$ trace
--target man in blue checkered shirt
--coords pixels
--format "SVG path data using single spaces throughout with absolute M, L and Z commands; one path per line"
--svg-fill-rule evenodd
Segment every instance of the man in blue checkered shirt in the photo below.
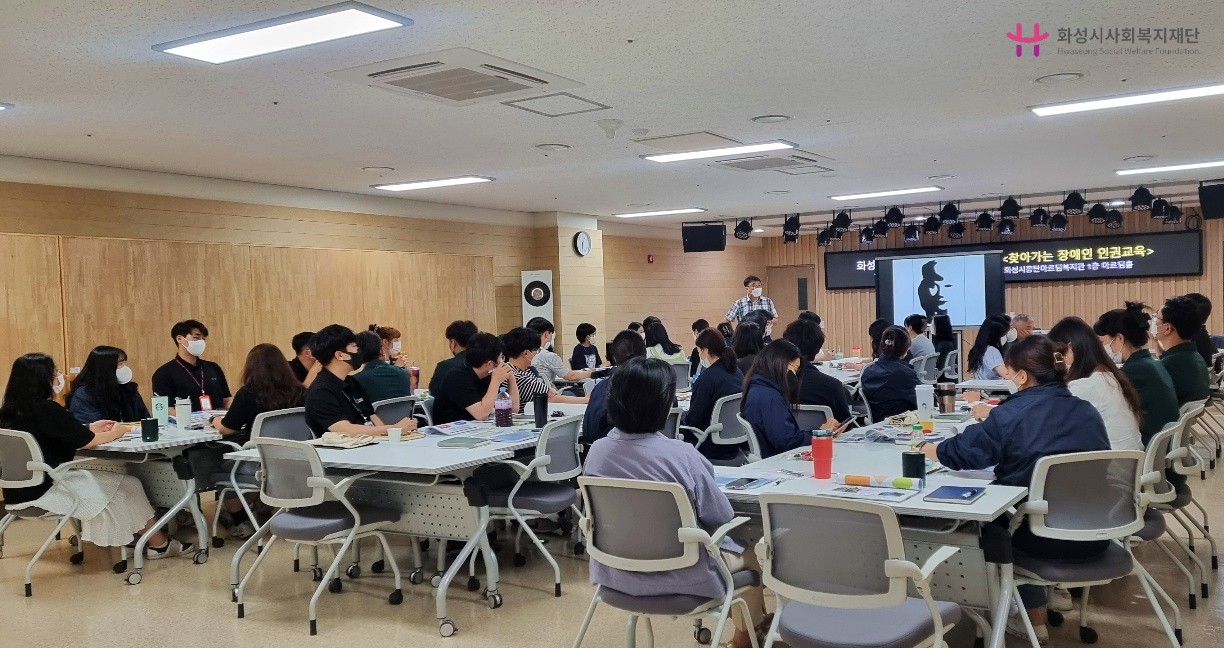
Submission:
M 759 310 L 764 311 L 770 316 L 767 323 L 772 324 L 778 319 L 778 314 L 773 302 L 770 298 L 762 296 L 762 283 L 760 278 L 754 275 L 750 275 L 744 279 L 745 296 L 735 301 L 729 309 L 723 321 L 730 322 L 740 322 L 748 313 Z

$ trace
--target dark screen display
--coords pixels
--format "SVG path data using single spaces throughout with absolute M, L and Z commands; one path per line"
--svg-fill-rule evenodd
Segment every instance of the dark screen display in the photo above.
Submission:
M 1190 275 L 1202 275 L 1202 231 L 1188 231 L 1026 241 L 1003 241 L 991 243 L 898 249 L 886 249 L 828 253 L 824 254 L 825 286 L 829 289 L 875 288 L 876 257 L 920 256 L 992 250 L 1001 250 L 1003 282 L 1048 281 Z

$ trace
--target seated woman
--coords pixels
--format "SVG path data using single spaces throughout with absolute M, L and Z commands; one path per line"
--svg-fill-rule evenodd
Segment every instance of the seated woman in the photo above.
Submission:
M 262 413 L 301 406 L 305 390 L 283 358 L 282 352 L 276 345 L 265 343 L 254 346 L 247 355 L 241 379 L 241 386 L 234 395 L 230 408 L 222 418 L 213 417 L 210 423 L 228 441 L 241 445 L 248 443 L 255 419 Z M 255 521 L 249 520 L 238 499 L 231 494 L 223 503 L 229 516 L 226 522 L 232 536 L 239 538 L 249 537 L 254 531 Z M 254 462 L 240 462 L 237 474 L 241 477 L 254 477 L 258 467 Z M 227 460 L 223 465 L 223 472 L 230 473 L 234 463 Z M 252 493 L 247 499 L 253 501 L 258 497 Z
M 785 340 L 772 341 L 762 350 L 752 368 L 745 376 L 745 386 L 741 409 L 742 417 L 750 424 L 759 444 L 762 459 L 810 444 L 811 431 L 800 430 L 790 406 L 796 403 L 799 384 L 798 373 L 802 363 L 800 352 L 794 344 Z
M 887 417 L 915 410 L 917 405 L 915 388 L 922 383 L 912 366 L 903 360 L 908 353 L 910 338 L 905 329 L 897 326 L 890 326 L 881 333 L 878 354 L 878 360 L 864 369 L 861 376 L 861 389 L 870 406 L 874 421 L 880 421 Z
M 47 477 L 40 485 L 3 491 L 6 509 L 13 511 L 32 507 L 58 514 L 67 514 L 73 509 L 73 499 L 79 499 L 80 505 L 75 514 L 82 527 L 81 540 L 103 547 L 128 545 L 136 534 L 153 528 L 156 521 L 141 482 L 129 475 L 96 471 L 78 471 L 53 484 Z M 51 398 L 64 388 L 65 380 L 50 356 L 40 353 L 31 353 L 19 357 L 13 364 L 0 409 L 0 428 L 29 432 L 41 450 L 45 464 L 54 468 L 74 459 L 77 450 L 95 447 L 121 438 L 129 428 L 119 425 L 113 420 L 96 420 L 85 426 Z M 151 538 L 145 558 L 156 559 L 192 551 L 193 546 L 168 537 L 163 531 L 157 531 Z
M 671 482 L 681 485 L 688 493 L 698 520 L 705 529 L 712 531 L 736 517 L 729 502 L 715 483 L 713 466 L 689 444 L 660 434 L 670 411 L 675 391 L 675 373 L 666 363 L 653 359 L 631 359 L 621 365 L 611 379 L 607 398 L 608 416 L 614 427 L 607 436 L 595 442 L 587 455 L 584 473 L 589 476 Z M 647 596 L 681 594 L 714 598 L 726 595 L 725 585 L 711 557 L 702 550 L 699 564 L 671 572 L 639 573 L 619 570 L 590 560 L 590 583 L 635 596 Z M 744 620 L 740 612 L 732 609 L 736 632 L 731 646 L 742 648 L 751 644 L 749 633 L 767 628 L 762 587 L 756 587 L 743 594 L 752 619 Z M 729 539 L 723 544 L 723 557 L 732 572 L 748 569 L 759 572 L 760 567 L 751 547 L 743 547 Z
M 403 347 L 401 331 L 393 327 L 371 324 L 368 330 L 378 335 L 381 345 L 379 359 L 396 367 L 406 368 L 411 364 Z
M 645 344 L 647 348 L 647 357 L 662 360 L 670 364 L 687 364 L 688 358 L 681 347 L 670 340 L 667 330 L 662 323 L 656 321 L 646 326 Z
M 549 403 L 564 403 L 587 404 L 590 398 L 586 396 L 571 396 L 562 394 L 544 381 L 532 366 L 532 360 L 541 347 L 541 336 L 529 328 L 519 327 L 511 330 L 503 336 L 504 352 L 507 362 L 513 369 L 519 395 L 519 414 L 524 411 L 526 404 L 533 402 L 537 396 L 546 396 Z
M 880 341 L 883 332 L 891 325 L 888 320 L 880 318 L 873 321 L 868 328 L 868 333 L 870 341 L 870 347 L 871 353 L 870 357 L 858 362 L 845 363 L 844 368 L 852 370 L 861 370 L 873 362 L 878 357 Z
M 1126 376 L 1110 358 L 1100 340 L 1089 325 L 1078 317 L 1065 317 L 1053 326 L 1048 334 L 1052 340 L 1068 346 L 1065 359 L 1069 366 L 1066 377 L 1068 390 L 1075 396 L 1091 403 L 1102 417 L 1108 433 L 1111 448 L 1115 450 L 1144 450 L 1139 423 L 1142 417 L 1142 408 L 1139 396 Z
M 763 328 L 754 322 L 740 323 L 735 331 L 733 348 L 737 359 L 737 366 L 743 374 L 747 375 L 753 364 L 757 355 L 764 347 L 764 335 Z
M 127 422 L 134 422 L 150 417 L 149 411 L 139 393 L 137 384 L 132 381 L 133 370 L 128 366 L 126 353 L 121 349 L 109 346 L 98 346 L 91 351 L 80 372 L 72 382 L 70 392 L 67 398 L 68 410 L 78 422 L 86 425 L 99 420 L 113 420 Z
M 1125 308 L 1112 310 L 1100 316 L 1092 329 L 1104 345 L 1114 363 L 1120 364 L 1122 370 L 1138 394 L 1141 413 L 1140 437 L 1144 446 L 1169 423 L 1179 420 L 1179 408 L 1172 379 L 1160 362 L 1155 359 L 1147 348 L 1151 319 L 1142 303 L 1126 301 Z
M 365 391 L 372 404 L 384 400 L 412 395 L 411 381 L 408 372 L 402 368 L 389 363 L 386 359 L 388 347 L 385 340 L 381 339 L 378 334 L 372 331 L 357 333 L 358 354 L 363 364 L 360 371 L 352 374 L 352 378 L 358 382 Z
M 935 315 L 932 321 L 932 342 L 938 356 L 937 367 L 942 374 L 949 359 L 956 363 L 957 357 L 947 355 L 957 350 L 957 339 L 953 330 L 950 317 L 946 315 Z
M 962 433 L 938 444 L 919 442 L 918 448 L 930 458 L 953 470 L 979 470 L 993 466 L 997 484 L 1028 488 L 1036 461 L 1045 456 L 1110 449 L 1109 440 L 1102 417 L 1091 404 L 1072 395 L 1065 383 L 1066 347 L 1043 335 L 1031 335 L 1012 344 L 1006 355 L 1007 374 L 1019 391 L 992 411 L 984 421 L 970 426 Z M 1026 523 L 1013 535 L 1012 544 L 1017 551 L 1031 556 L 1069 561 L 1087 561 L 1099 557 L 1106 549 L 1109 541 L 1072 541 L 1042 538 L 1033 535 Z M 1021 599 L 1040 638 L 1048 637 L 1043 616 L 1049 595 L 1045 587 L 1020 586 Z
M 606 436 L 613 427 L 607 416 L 607 397 L 611 379 L 606 378 L 597 382 L 589 393 L 589 401 L 582 423 L 582 442 L 588 445 Z M 631 330 L 623 330 L 614 337 L 610 350 L 611 359 L 615 366 L 611 371 L 612 375 L 623 365 L 633 358 L 646 358 L 646 349 L 641 336 Z
M 715 403 L 723 397 L 741 393 L 743 389 L 743 375 L 737 367 L 734 351 L 726 346 L 723 336 L 715 330 L 707 328 L 697 335 L 696 350 L 700 358 L 700 375 L 693 384 L 688 410 L 681 421 L 683 425 L 703 430 L 710 426 Z M 738 445 L 720 445 L 707 440 L 698 447 L 701 454 L 711 461 L 732 461 L 739 456 L 742 448 Z M 687 439 L 692 443 L 697 439 Z
M 991 380 L 1008 379 L 1002 353 L 1003 348 L 1006 343 L 1010 326 L 997 317 L 986 318 L 979 329 L 973 345 L 968 354 L 968 370 L 974 379 L 983 380 Z

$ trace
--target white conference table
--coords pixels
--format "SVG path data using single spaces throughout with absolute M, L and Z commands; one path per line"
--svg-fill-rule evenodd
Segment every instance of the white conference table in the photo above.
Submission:
M 1011 381 L 1002 379 L 994 380 L 988 380 L 972 379 L 957 383 L 956 388 L 960 390 L 977 390 L 985 393 L 998 394 L 1014 394 L 1016 390 L 1015 384 Z
M 959 546 L 958 567 L 944 567 L 939 573 L 952 577 L 936 578 L 936 594 L 970 607 L 992 610 L 989 633 L 989 648 L 1003 648 L 1007 619 L 1012 604 L 1013 570 L 1011 563 L 987 563 L 978 539 L 980 529 L 1026 498 L 1027 488 L 993 485 L 988 481 L 941 470 L 928 475 L 923 491 L 903 501 L 887 504 L 899 515 L 925 519 L 931 523 L 945 521 L 952 525 L 941 529 L 937 526 L 903 527 L 908 552 L 927 555 L 945 544 Z M 794 458 L 798 451 L 792 451 L 740 467 L 715 467 L 717 476 L 775 477 L 779 480 L 751 490 L 724 490 L 737 512 L 760 519 L 759 496 L 766 493 L 837 496 L 832 490 L 840 486 L 834 479 L 818 480 L 812 477 L 812 462 Z M 835 474 L 901 474 L 901 453 L 908 449 L 905 445 L 874 442 L 849 443 L 839 442 L 834 445 L 833 470 Z M 970 505 L 923 501 L 923 496 L 942 485 L 986 486 L 986 494 Z M 974 531 L 955 528 L 970 524 Z M 790 475 L 797 472 L 805 477 Z
M 485 563 L 487 586 L 483 596 L 500 607 L 498 562 L 486 534 L 490 516 L 488 504 L 474 505 L 468 498 L 462 483 L 481 466 L 512 459 L 517 451 L 535 447 L 539 436 L 512 442 L 491 442 L 474 448 L 453 448 L 437 447 L 444 435 L 428 435 L 421 438 L 394 443 L 387 441 L 352 449 L 316 447 L 324 468 L 330 471 L 367 471 L 381 474 L 360 480 L 346 492 L 351 502 L 402 511 L 401 520 L 389 526 L 389 530 L 411 536 L 459 540 L 464 541 L 463 548 L 444 574 L 436 575 L 435 603 L 439 629 L 443 636 L 450 636 L 458 628 L 447 615 L 447 592 L 451 583 L 475 551 L 480 551 Z M 259 462 L 259 451 L 253 449 L 225 454 L 226 459 Z M 231 572 L 235 574 L 244 554 L 262 534 L 262 528 L 235 555 Z M 496 429 L 507 432 L 535 429 L 531 424 Z M 492 422 L 480 422 L 476 425 L 483 431 L 493 427 Z M 443 547 L 439 555 L 446 556 Z
M 150 529 L 138 539 L 134 552 L 134 569 L 125 576 L 126 582 L 133 585 L 141 583 L 145 550 L 151 537 L 176 517 L 180 511 L 188 510 L 196 524 L 198 535 L 198 546 L 193 558 L 195 564 L 207 563 L 210 545 L 206 536 L 207 525 L 198 504 L 196 479 L 184 461 L 175 462 L 188 448 L 209 442 L 222 440 L 222 434 L 210 427 L 198 430 L 186 430 L 171 426 L 160 426 L 158 441 L 146 442 L 136 433 L 90 449 L 80 451 L 81 456 L 125 462 L 124 472 L 131 474 L 139 479 L 155 504 L 168 504 L 167 510 Z M 117 573 L 127 571 L 126 561 L 122 561 L 114 566 Z M 89 467 L 96 470 L 107 470 L 108 466 L 96 464 Z M 148 461 L 155 457 L 162 457 L 171 461 Z
M 816 366 L 820 372 L 833 377 L 846 386 L 851 386 L 858 383 L 861 375 L 861 370 L 847 369 L 841 367 L 843 363 L 859 361 L 855 358 L 849 358 L 845 360 L 825 362 Z

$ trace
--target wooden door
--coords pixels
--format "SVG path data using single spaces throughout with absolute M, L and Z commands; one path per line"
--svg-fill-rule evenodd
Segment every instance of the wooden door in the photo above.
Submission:
M 801 310 L 816 310 L 814 302 L 815 296 L 815 265 L 804 265 L 802 266 L 779 266 L 767 268 L 767 274 L 764 294 L 772 299 L 778 311 L 781 327 L 796 319 Z M 775 328 L 774 338 L 780 337 L 780 328 Z

